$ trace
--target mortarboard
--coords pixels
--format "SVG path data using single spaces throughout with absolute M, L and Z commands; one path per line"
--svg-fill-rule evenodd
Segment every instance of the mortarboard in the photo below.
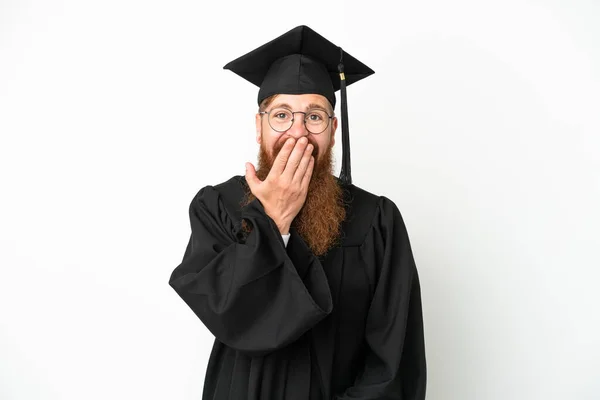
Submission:
M 336 103 L 335 91 L 341 90 L 342 135 L 343 156 L 340 177 L 343 184 L 351 184 L 350 155 L 346 86 L 358 81 L 374 73 L 374 71 L 336 45 L 306 26 L 299 26 L 225 65 L 223 69 L 228 69 L 259 87 L 258 104 L 268 97 L 275 94 L 320 94 L 327 98 L 334 108 Z

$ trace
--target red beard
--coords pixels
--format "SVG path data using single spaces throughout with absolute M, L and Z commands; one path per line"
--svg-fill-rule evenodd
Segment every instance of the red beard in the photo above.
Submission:
M 330 146 L 320 159 L 316 161 L 308 190 L 307 197 L 304 204 L 291 224 L 296 230 L 315 255 L 320 256 L 326 254 L 329 249 L 338 243 L 341 233 L 341 224 L 346 215 L 343 199 L 343 191 L 332 172 L 333 168 L 333 162 L 332 147 Z M 257 175 L 260 180 L 264 180 L 268 175 L 275 159 L 286 140 L 280 140 L 275 146 L 273 155 L 269 154 L 262 143 L 259 150 Z M 256 198 L 248 188 L 244 205 L 250 202 Z M 318 154 L 317 144 L 311 141 L 315 149 L 313 154 Z

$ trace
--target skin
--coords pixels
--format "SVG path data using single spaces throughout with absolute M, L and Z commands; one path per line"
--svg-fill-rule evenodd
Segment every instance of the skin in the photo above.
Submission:
M 292 222 L 299 212 L 305 202 L 314 167 L 315 157 L 319 160 L 330 146 L 334 145 L 338 121 L 335 116 L 326 130 L 320 134 L 314 135 L 307 131 L 301 114 L 296 114 L 293 126 L 287 131 L 283 133 L 272 130 L 266 117 L 256 113 L 256 138 L 258 145 L 263 144 L 273 156 L 281 148 L 269 173 L 265 180 L 261 181 L 256 175 L 256 169 L 252 163 L 246 163 L 246 180 L 251 191 L 262 204 L 266 212 L 274 221 L 277 225 L 281 234 L 288 234 Z M 288 104 L 292 111 L 307 111 L 312 103 L 319 105 L 332 114 L 331 105 L 324 96 L 315 94 L 287 95 L 282 94 L 276 97 L 266 110 L 271 110 L 281 104 Z

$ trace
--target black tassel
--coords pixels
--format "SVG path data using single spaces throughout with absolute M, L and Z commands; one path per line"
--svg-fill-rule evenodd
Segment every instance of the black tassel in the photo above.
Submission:
M 341 111 L 342 115 L 342 166 L 340 175 L 340 179 L 344 185 L 348 185 L 352 184 L 351 172 L 350 151 L 348 117 L 347 103 L 346 82 L 344 73 L 343 56 L 343 51 L 340 46 L 340 62 L 338 66 L 338 70 L 340 74 Z

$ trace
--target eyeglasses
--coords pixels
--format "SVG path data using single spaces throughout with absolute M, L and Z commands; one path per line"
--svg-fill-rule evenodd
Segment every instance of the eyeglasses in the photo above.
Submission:
M 307 130 L 314 135 L 322 133 L 328 128 L 330 121 L 333 117 L 323 110 L 318 109 L 310 110 L 306 112 L 293 112 L 286 108 L 275 108 L 267 112 L 268 111 L 258 112 L 262 115 L 268 115 L 268 122 L 272 129 L 278 132 L 285 132 L 293 126 L 295 113 L 300 113 L 304 114 L 304 123 Z

